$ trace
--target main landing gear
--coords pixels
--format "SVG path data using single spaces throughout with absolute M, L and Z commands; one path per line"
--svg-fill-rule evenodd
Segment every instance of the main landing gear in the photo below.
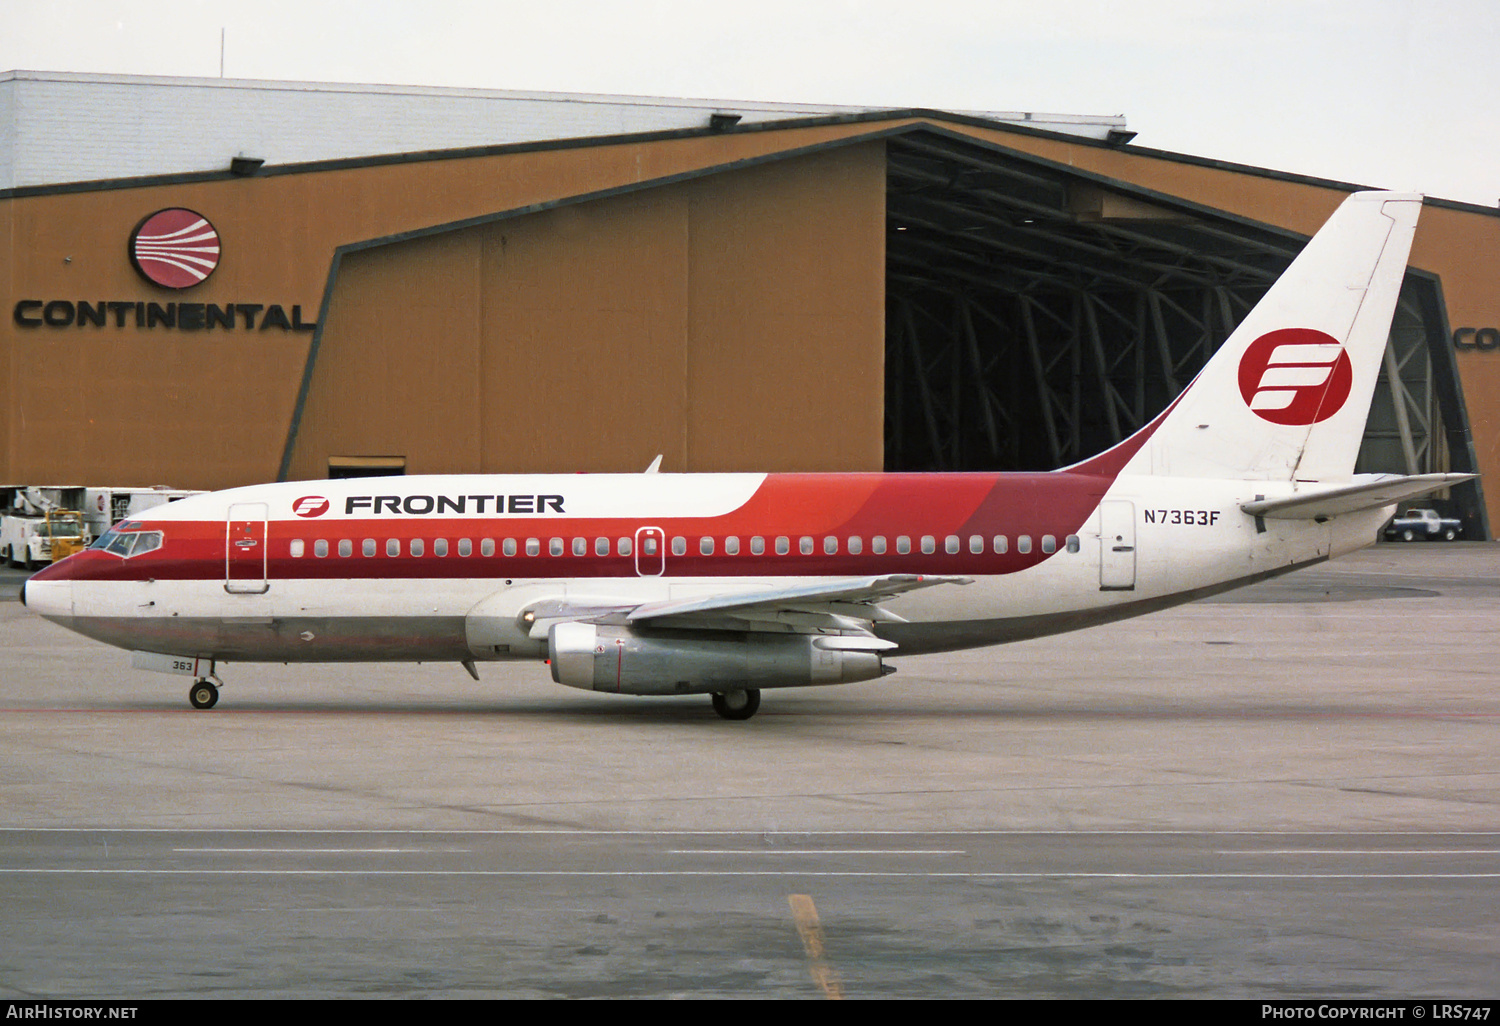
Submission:
M 189 693 L 190 704 L 197 709 L 212 709 L 216 704 L 219 697 L 218 688 L 209 679 L 199 679 L 194 682 Z
M 729 720 L 747 720 L 756 713 L 760 705 L 760 689 L 736 689 L 723 692 L 713 693 L 711 697 L 713 708 L 720 717 Z

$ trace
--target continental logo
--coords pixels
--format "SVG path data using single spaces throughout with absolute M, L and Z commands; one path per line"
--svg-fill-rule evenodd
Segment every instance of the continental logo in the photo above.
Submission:
M 290 316 L 282 305 L 257 303 L 164 303 L 130 300 L 109 301 L 24 299 L 17 302 L 13 310 L 13 321 L 22 328 L 108 327 L 112 321 L 115 328 L 175 329 L 180 331 L 251 330 L 314 331 L 317 322 L 304 321 L 301 305 L 292 305 Z
M 482 514 L 563 514 L 565 497 L 561 495 L 418 495 L 349 496 L 345 501 L 345 515 L 353 515 L 358 513 L 403 515 Z
M 200 214 L 187 208 L 169 208 L 152 213 L 136 227 L 129 240 L 130 259 L 139 273 L 151 283 L 170 289 L 185 289 L 201 283 L 217 268 L 221 252 L 220 237 L 212 224 Z
M 81 297 L 70 298 L 22 298 L 13 305 L 13 322 L 23 329 L 166 329 L 176 332 L 257 331 L 311 332 L 317 329 L 317 322 L 304 320 L 301 304 L 232 301 L 212 302 L 159 302 L 141 298 Z M 220 234 L 206 216 L 186 208 L 174 207 L 156 211 L 141 221 L 130 235 L 127 248 L 130 262 L 146 282 L 171 291 L 190 289 L 206 281 L 219 264 L 223 249 Z

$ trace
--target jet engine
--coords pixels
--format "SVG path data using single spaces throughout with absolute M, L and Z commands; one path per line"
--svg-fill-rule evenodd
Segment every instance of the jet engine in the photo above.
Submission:
M 653 630 L 648 632 L 579 622 L 561 622 L 550 627 L 547 646 L 553 680 L 580 689 L 640 695 L 663 695 L 722 692 L 727 690 L 820 685 L 871 680 L 895 671 L 882 663 L 881 652 L 895 648 L 893 643 L 867 636 L 784 634 L 693 630 Z

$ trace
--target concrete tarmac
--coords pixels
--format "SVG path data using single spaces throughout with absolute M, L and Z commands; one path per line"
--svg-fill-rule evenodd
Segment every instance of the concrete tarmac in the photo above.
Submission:
M 482 666 L 478 685 L 457 666 L 222 666 L 223 698 L 212 712 L 188 708 L 186 678 L 130 670 L 127 655 L 74 636 L 0 600 L 0 997 L 136 999 L 185 996 L 984 997 L 1494 998 L 1500 956 L 1500 703 L 1492 625 L 1500 614 L 1500 545 L 1387 545 L 1229 596 L 1105 628 L 989 650 L 895 661 L 901 672 L 874 683 L 766 693 L 760 714 L 744 724 L 719 721 L 703 698 L 635 700 L 559 688 L 540 665 Z

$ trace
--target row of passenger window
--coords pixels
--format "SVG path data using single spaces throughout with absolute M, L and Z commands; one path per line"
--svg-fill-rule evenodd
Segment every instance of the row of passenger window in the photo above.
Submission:
M 611 539 L 597 536 L 591 546 L 588 538 L 552 538 L 547 541 L 547 553 L 552 556 L 593 554 L 602 558 L 611 555 Z M 999 555 L 1010 551 L 1010 539 L 1005 535 L 984 536 L 971 534 L 966 541 L 969 554 L 983 554 L 988 549 Z M 725 555 L 740 555 L 741 539 L 735 535 L 721 539 L 707 536 L 698 538 L 698 554 L 712 557 L 721 545 Z M 542 542 L 539 538 L 515 539 L 500 539 L 498 549 L 506 557 L 515 557 L 521 550 L 528 556 L 541 556 Z M 863 536 L 851 536 L 844 540 L 843 551 L 850 555 L 860 555 L 866 550 Z M 950 534 L 941 540 L 944 554 L 957 554 L 964 550 L 963 538 Z M 627 558 L 633 554 L 633 539 L 619 536 L 613 544 L 614 554 Z M 428 553 L 425 539 L 410 539 L 405 548 L 411 557 L 423 557 Z M 869 551 L 877 556 L 889 553 L 887 536 L 879 535 L 871 537 Z M 747 540 L 750 555 L 764 555 L 767 550 L 767 538 L 755 535 Z M 798 554 L 811 555 L 817 550 L 816 538 L 802 535 L 797 541 Z M 459 557 L 473 556 L 476 547 L 471 539 L 461 537 L 453 548 Z M 928 535 L 917 539 L 921 554 L 935 554 L 938 549 L 938 538 Z M 790 555 L 792 538 L 778 535 L 771 543 L 776 555 Z M 376 539 L 366 537 L 360 544 L 361 555 L 374 558 L 382 548 Z M 838 536 L 824 536 L 821 549 L 825 555 L 838 555 L 841 547 Z M 901 534 L 894 539 L 894 553 L 905 555 L 912 552 L 912 538 Z M 403 556 L 403 543 L 397 539 L 386 539 L 383 553 L 390 558 Z M 433 539 L 431 549 L 433 556 L 446 557 L 451 553 L 449 539 Z M 657 557 L 658 538 L 648 534 L 642 538 L 643 556 Z M 689 540 L 681 535 L 671 538 L 671 554 L 685 557 Z M 480 539 L 477 552 L 486 558 L 497 554 L 496 539 Z M 320 558 L 330 556 L 330 542 L 319 538 L 312 543 L 312 556 Z M 1048 533 L 1040 538 L 1040 551 L 1048 555 L 1057 551 L 1057 537 Z M 1033 536 L 1021 535 L 1016 538 L 1016 552 L 1027 555 L 1033 551 Z M 290 555 L 297 559 L 306 556 L 306 542 L 300 538 L 290 542 Z M 337 556 L 350 557 L 355 553 L 352 539 L 337 541 Z M 1066 550 L 1073 554 L 1080 550 L 1079 536 L 1070 534 L 1065 538 Z

